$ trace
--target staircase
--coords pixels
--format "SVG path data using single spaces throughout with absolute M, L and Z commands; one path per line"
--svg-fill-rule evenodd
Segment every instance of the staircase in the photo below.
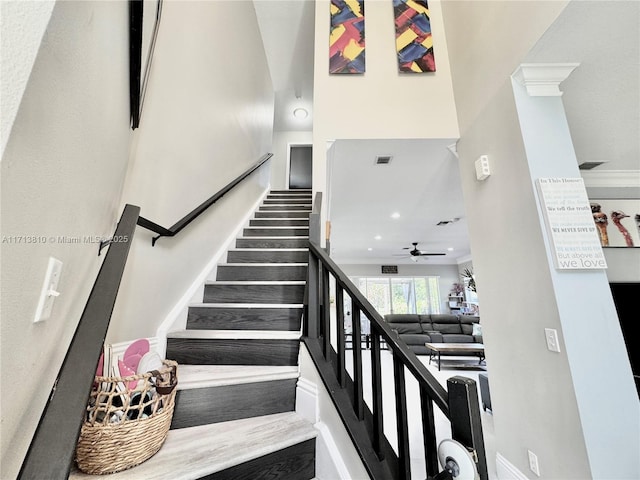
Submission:
M 145 463 L 131 469 L 107 476 L 121 479 L 251 479 L 306 480 L 315 477 L 315 428 L 295 412 L 295 403 L 302 310 L 308 258 L 308 219 L 311 208 L 311 192 L 307 190 L 271 191 L 236 242 L 236 247 L 227 252 L 227 263 L 218 264 L 216 281 L 205 285 L 203 303 L 190 306 L 185 330 L 168 334 L 166 357 L 177 361 L 179 382 L 175 411 L 169 435 L 161 450 Z M 71 478 L 91 478 L 75 471 Z

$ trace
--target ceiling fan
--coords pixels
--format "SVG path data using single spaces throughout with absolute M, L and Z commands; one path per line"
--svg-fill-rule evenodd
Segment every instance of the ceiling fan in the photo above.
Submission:
M 445 253 L 423 252 L 417 248 L 418 242 L 412 242 L 413 248 L 409 247 L 404 247 L 403 250 L 410 250 L 408 255 L 404 254 L 400 255 L 400 254 L 393 256 L 400 256 L 408 258 L 412 258 L 412 260 L 416 261 L 419 259 L 416 257 L 427 256 L 441 256 L 446 255 Z

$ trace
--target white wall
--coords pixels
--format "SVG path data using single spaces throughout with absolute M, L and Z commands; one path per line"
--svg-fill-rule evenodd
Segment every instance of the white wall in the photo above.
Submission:
M 639 439 L 633 437 L 634 425 L 625 424 L 624 417 L 633 424 L 637 418 L 637 397 L 631 388 L 632 379 L 611 300 L 602 272 L 582 272 L 561 276 L 550 267 L 531 176 L 539 177 L 523 141 L 519 117 L 509 76 L 535 42 L 565 6 L 564 2 L 487 2 L 445 2 L 444 10 L 461 133 L 458 149 L 474 267 L 481 306 L 484 338 L 488 359 L 497 448 L 500 457 L 525 475 L 533 476 L 528 467 L 527 448 L 536 453 L 540 463 L 541 478 L 603 478 L 602 467 L 607 458 L 616 457 L 626 466 L 613 475 L 624 479 L 635 474 L 633 448 Z M 602 399 L 601 391 L 610 391 L 607 376 L 618 378 L 627 371 L 628 375 L 611 401 L 624 403 L 624 407 L 601 403 L 601 408 L 594 411 L 594 399 Z M 485 182 L 476 182 L 473 162 L 480 154 L 489 154 L 492 164 L 492 176 Z M 553 328 L 559 331 L 562 352 L 558 354 L 547 351 L 543 328 Z M 602 363 L 593 353 L 601 350 L 590 336 L 600 329 L 610 355 Z M 547 154 L 546 173 L 552 172 L 555 167 Z M 559 158 L 566 162 L 569 152 L 563 150 Z M 599 429 L 594 427 L 597 422 L 609 425 Z M 552 148 L 538 139 L 540 148 Z M 584 361 L 581 367 L 575 363 L 577 357 Z M 550 130 L 566 129 L 566 123 Z M 488 52 L 487 45 L 500 45 Z M 566 176 L 566 170 L 560 170 L 558 176 Z M 608 447 L 611 455 L 602 454 Z
M 437 72 L 417 74 L 399 73 L 395 45 L 395 29 L 392 3 L 385 0 L 366 0 L 365 5 L 366 73 L 359 75 L 344 74 L 329 75 L 329 48 L 330 4 L 329 0 L 316 0 L 315 37 L 316 53 L 314 71 L 313 190 L 327 192 L 326 182 L 327 141 L 339 139 L 372 139 L 458 138 L 458 129 L 449 64 L 447 43 L 445 37 L 440 1 L 429 1 L 431 24 Z
M 217 1 L 211 2 L 181 2 L 165 2 L 141 124 L 132 152 L 132 163 L 123 197 L 124 202 L 140 205 L 143 216 L 168 228 L 271 150 L 273 111 L 273 91 L 252 2 Z M 253 206 L 268 184 L 269 166 L 265 165 L 175 237 L 159 239 L 155 247 L 151 246 L 151 233 L 138 228 L 107 338 L 109 342 L 119 342 L 154 335 L 157 329 L 249 208 Z
M 27 22 L 28 15 L 21 8 L 32 9 L 32 2 L 13 2 L 7 12 L 3 1 L 3 63 L 5 43 L 13 30 L 4 31 L 7 23 L 18 22 L 22 30 L 36 29 L 36 38 L 43 24 L 47 26 L 37 56 L 31 57 L 32 44 L 27 45 L 24 55 L 35 59 L 33 66 L 24 67 L 30 74 L 8 138 L 2 161 L 2 314 L 1 328 L 2 390 L 1 478 L 15 478 L 40 416 L 104 256 L 97 257 L 98 245 L 94 243 L 64 243 L 57 237 L 110 236 L 121 213 L 120 196 L 127 166 L 129 141 L 128 52 L 128 11 L 126 2 L 65 2 L 55 2 L 49 22 Z M 59 287 L 61 294 L 56 300 L 51 318 L 37 325 L 32 322 L 50 255 L 64 262 Z M 3 88 L 19 92 L 21 76 L 3 76 Z M 36 236 L 40 243 L 9 243 L 13 236 Z
M 271 161 L 271 188 L 275 190 L 288 188 L 288 174 L 289 152 L 290 146 L 303 145 L 312 145 L 313 139 L 312 132 L 283 131 L 274 132 L 273 149 L 274 156 Z

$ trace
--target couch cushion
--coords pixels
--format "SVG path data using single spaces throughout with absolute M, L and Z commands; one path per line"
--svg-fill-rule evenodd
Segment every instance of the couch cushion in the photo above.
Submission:
M 458 323 L 451 324 L 447 323 L 439 323 L 435 322 L 431 325 L 433 325 L 433 330 L 439 331 L 443 334 L 463 334 L 460 324 Z
M 434 329 L 432 323 L 428 322 L 423 322 L 421 323 L 422 331 L 423 333 L 427 333 L 427 335 L 429 331 L 436 331 L 435 327 Z
M 473 333 L 473 326 L 468 324 L 463 324 L 461 325 L 462 331 L 462 333 L 468 335 L 472 335 Z
M 430 317 L 432 323 L 436 323 L 449 324 L 453 323 L 455 324 L 459 324 L 459 316 L 452 314 L 431 314 Z
M 445 343 L 474 343 L 474 337 L 470 335 L 450 334 L 444 334 L 443 337 Z
M 400 339 L 404 341 L 408 345 L 420 345 L 424 346 L 425 343 L 429 343 L 431 338 L 426 335 L 422 334 L 400 334 Z
M 395 330 L 400 334 L 418 334 L 422 333 L 422 329 L 420 323 L 418 315 L 412 314 L 389 314 L 385 316 L 385 321 Z
M 464 324 L 468 324 L 479 323 L 480 321 L 479 317 L 478 316 L 470 315 L 460 315 L 459 317 L 460 323 Z

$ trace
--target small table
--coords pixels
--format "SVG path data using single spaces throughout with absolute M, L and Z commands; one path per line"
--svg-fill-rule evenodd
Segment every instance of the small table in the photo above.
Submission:
M 430 365 L 433 358 L 437 353 L 438 369 L 440 372 L 441 366 L 441 354 L 444 353 L 462 356 L 468 356 L 470 355 L 479 357 L 479 364 L 481 366 L 485 359 L 484 352 L 484 345 L 480 343 L 425 343 L 425 345 L 430 351 L 429 363 Z

